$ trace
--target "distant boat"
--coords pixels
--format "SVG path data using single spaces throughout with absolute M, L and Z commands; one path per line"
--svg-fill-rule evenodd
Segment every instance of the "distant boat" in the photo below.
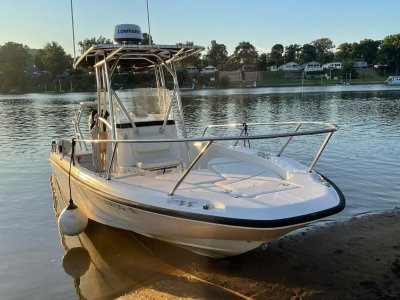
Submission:
M 389 76 L 384 82 L 384 84 L 393 85 L 400 85 L 400 76 Z

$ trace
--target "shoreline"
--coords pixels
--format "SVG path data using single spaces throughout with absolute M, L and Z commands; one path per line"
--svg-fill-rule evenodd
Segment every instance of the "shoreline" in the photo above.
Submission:
M 120 299 L 254 299 L 400 299 L 400 208 L 387 212 L 356 217 L 346 221 L 332 223 L 322 227 L 308 228 L 269 243 L 267 248 L 261 247 L 239 256 L 220 260 L 211 259 L 174 249 L 176 256 L 169 256 L 162 252 L 156 254 L 165 262 L 174 266 L 182 272 L 177 278 L 161 280 L 128 293 Z
M 185 92 L 190 91 L 194 92 L 198 91 L 211 90 L 217 90 L 240 89 L 247 89 L 270 88 L 302 88 L 313 87 L 322 87 L 345 86 L 361 86 L 382 85 L 382 87 L 389 87 L 396 88 L 396 87 L 400 88 L 400 85 L 389 85 L 379 82 L 374 81 L 372 82 L 359 82 L 348 84 L 333 83 L 315 84 L 303 84 L 305 85 L 297 84 L 290 84 L 268 85 L 260 85 L 255 87 L 251 86 L 236 87 L 218 88 L 214 87 L 210 87 L 199 89 L 194 90 L 190 87 L 181 87 L 179 91 Z M 83 90 L 79 91 L 75 90 L 73 91 L 64 91 L 58 92 L 52 91 L 44 92 L 32 91 L 28 91 L 8 93 L 0 93 L 1 96 L 26 95 L 24 94 L 44 94 L 55 95 L 64 94 L 87 93 L 96 93 L 96 91 L 87 90 Z M 129 90 L 130 88 L 125 89 Z

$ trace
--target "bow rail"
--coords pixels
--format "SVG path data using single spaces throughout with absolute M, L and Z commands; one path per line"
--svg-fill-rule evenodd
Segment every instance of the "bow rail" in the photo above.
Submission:
M 293 137 L 318 135 L 327 134 L 313 159 L 311 164 L 308 169 L 307 172 L 311 173 L 330 139 L 333 133 L 338 130 L 337 125 L 331 123 L 317 122 L 261 122 L 259 123 L 239 123 L 223 125 L 208 125 L 203 132 L 202 137 L 194 137 L 171 139 L 142 139 L 138 140 L 122 139 L 99 139 L 95 140 L 87 139 L 76 139 L 77 142 L 89 143 L 94 144 L 109 143 L 113 144 L 112 156 L 107 169 L 107 179 L 111 179 L 112 168 L 116 150 L 119 144 L 131 144 L 136 143 L 140 144 L 151 143 L 165 143 L 163 142 L 173 143 L 206 142 L 206 145 L 202 148 L 197 156 L 190 164 L 172 190 L 167 194 L 171 197 L 193 168 L 194 166 L 208 150 L 212 143 L 220 141 L 238 141 L 263 140 L 285 138 L 289 138 L 276 156 L 280 156 L 293 138 Z M 296 126 L 293 132 L 286 132 L 271 134 L 248 135 L 248 127 L 259 126 L 266 126 L 268 125 L 278 126 L 287 125 L 296 125 Z M 205 134 L 209 128 L 223 127 L 236 128 L 240 128 L 242 125 L 242 130 L 239 136 L 205 136 Z M 300 127 L 305 124 L 308 125 L 315 125 L 324 126 L 325 128 L 320 129 L 299 131 Z M 246 134 L 244 134 L 244 128 L 246 128 Z

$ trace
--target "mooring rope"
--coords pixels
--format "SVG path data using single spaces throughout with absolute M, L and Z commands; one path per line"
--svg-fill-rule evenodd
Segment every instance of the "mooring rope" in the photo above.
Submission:
M 72 147 L 71 154 L 70 165 L 68 174 L 69 186 L 69 197 L 70 195 L 69 204 L 72 205 L 73 205 L 72 195 L 71 186 L 71 175 L 72 163 L 75 167 L 74 153 L 75 155 L 75 148 L 76 142 L 74 137 L 72 140 Z

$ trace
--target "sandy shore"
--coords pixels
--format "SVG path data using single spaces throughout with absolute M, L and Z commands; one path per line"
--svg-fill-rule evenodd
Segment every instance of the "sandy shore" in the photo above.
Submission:
M 219 260 L 205 258 L 166 244 L 167 249 L 156 251 L 156 255 L 164 262 L 174 266 L 174 272 L 164 276 L 121 297 L 121 299 L 266 299 L 400 299 L 400 209 L 391 212 L 355 218 L 343 223 L 334 223 L 322 228 L 310 229 L 278 240 L 270 244 L 267 249 L 260 248 L 237 257 Z

